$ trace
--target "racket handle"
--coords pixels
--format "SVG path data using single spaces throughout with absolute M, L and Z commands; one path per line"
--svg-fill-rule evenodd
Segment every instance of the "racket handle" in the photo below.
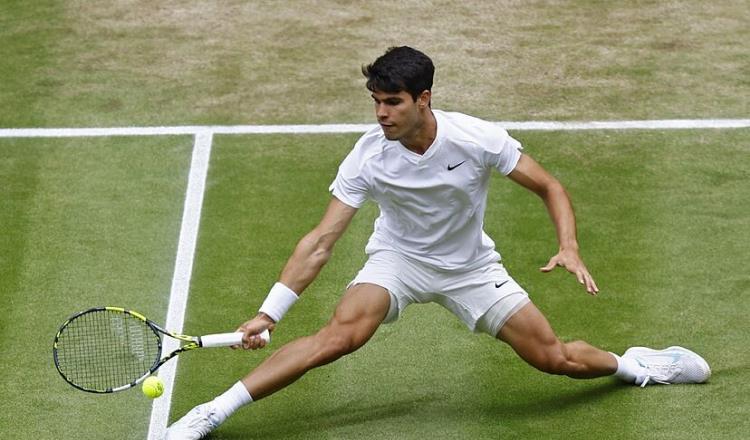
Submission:
M 242 344 L 242 338 L 244 334 L 241 332 L 237 332 L 233 333 L 227 333 L 207 335 L 201 337 L 202 347 L 208 348 L 219 347 L 224 347 Z M 266 344 L 270 343 L 270 333 L 265 329 L 259 336 L 264 340 Z

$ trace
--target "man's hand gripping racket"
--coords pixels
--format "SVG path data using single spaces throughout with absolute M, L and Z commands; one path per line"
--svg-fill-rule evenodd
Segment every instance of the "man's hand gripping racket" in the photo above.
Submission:
M 270 317 L 263 313 L 259 313 L 256 317 L 242 324 L 236 331 L 246 336 L 242 339 L 242 343 L 232 347 L 235 348 L 241 348 L 254 350 L 257 349 L 262 348 L 269 343 L 270 339 L 263 336 L 274 330 L 275 326 L 275 322 Z

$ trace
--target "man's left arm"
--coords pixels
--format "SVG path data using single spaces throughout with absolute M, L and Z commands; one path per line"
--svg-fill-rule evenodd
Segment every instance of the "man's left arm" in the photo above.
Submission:
M 596 295 L 599 289 L 579 255 L 579 249 L 576 232 L 576 223 L 573 208 L 567 193 L 561 183 L 529 156 L 522 154 L 516 166 L 508 176 L 511 180 L 535 193 L 543 200 L 556 229 L 559 246 L 559 252 L 550 259 L 547 265 L 539 269 L 544 272 L 550 272 L 556 266 L 561 266 L 576 276 L 579 282 L 585 286 L 588 293 Z

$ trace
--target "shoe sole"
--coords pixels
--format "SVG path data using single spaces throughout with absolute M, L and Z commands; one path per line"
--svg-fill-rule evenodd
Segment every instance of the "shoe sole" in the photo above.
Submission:
M 711 377 L 711 370 L 709 365 L 704 358 L 691 350 L 680 346 L 671 346 L 661 350 L 657 350 L 645 347 L 631 347 L 623 354 L 623 358 L 629 355 L 636 356 L 640 354 L 647 354 L 662 353 L 672 350 L 680 352 L 683 354 L 691 355 L 698 363 L 705 373 L 705 378 L 695 383 L 704 383 Z

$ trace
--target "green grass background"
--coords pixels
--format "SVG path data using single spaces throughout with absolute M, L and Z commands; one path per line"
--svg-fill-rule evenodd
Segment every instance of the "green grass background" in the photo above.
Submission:
M 371 104 L 358 69 L 393 44 L 409 44 L 425 50 L 437 63 L 434 106 L 497 120 L 571 120 L 693 118 L 747 118 L 750 110 L 749 8 L 741 1 L 637 1 L 451 2 L 244 1 L 200 2 L 5 0 L 0 7 L 0 127 L 70 127 L 150 125 L 372 122 Z M 747 345 L 750 280 L 748 276 L 750 129 L 735 130 L 515 132 L 530 153 L 565 183 L 576 205 L 583 256 L 602 290 L 599 298 L 588 297 L 567 273 L 540 274 L 538 270 L 555 251 L 554 233 L 539 199 L 497 176 L 493 184 L 485 229 L 496 239 L 506 263 L 565 340 L 580 338 L 618 352 L 633 344 L 660 346 L 681 343 L 704 354 L 715 370 L 711 383 L 701 386 L 633 388 L 609 379 L 581 382 L 536 373 L 493 339 L 472 334 L 438 306 L 415 306 L 396 324 L 383 327 L 365 348 L 339 362 L 309 374 L 292 387 L 241 412 L 211 437 L 218 439 L 256 438 L 570 438 L 743 439 L 750 430 Z M 0 435 L 4 438 L 144 438 L 151 404 L 136 391 L 106 397 L 80 393 L 61 381 L 51 363 L 51 342 L 58 325 L 75 310 L 105 303 L 125 304 L 160 320 L 165 316 L 192 145 L 190 137 L 0 139 L 0 300 L 5 306 L 0 325 Z M 317 222 L 328 199 L 327 187 L 357 135 L 215 136 L 185 328 L 194 333 L 230 330 L 254 313 L 299 237 Z M 328 266 L 275 333 L 272 348 L 324 325 L 344 287 L 361 265 L 376 209 L 368 204 L 356 218 Z M 171 419 L 224 390 L 268 354 L 217 350 L 185 355 L 180 364 Z

